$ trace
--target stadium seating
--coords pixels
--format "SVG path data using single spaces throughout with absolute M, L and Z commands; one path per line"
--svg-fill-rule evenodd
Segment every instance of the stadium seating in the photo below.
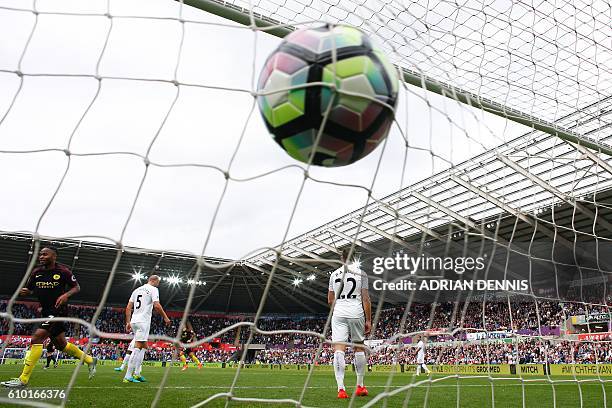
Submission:
M 484 303 L 484 315 L 482 302 L 472 302 L 466 308 L 464 304 L 444 303 L 434 305 L 426 304 L 411 304 L 404 327 L 400 329 L 400 324 L 406 307 L 399 307 L 383 310 L 378 318 L 372 339 L 388 339 L 397 334 L 424 331 L 433 328 L 451 329 L 461 327 L 491 331 L 504 330 L 516 333 L 531 330 L 536 331 L 558 327 L 570 315 L 606 311 L 607 305 L 585 308 L 584 303 L 561 303 L 549 301 L 537 301 L 537 311 L 533 301 L 517 299 L 509 303 L 505 302 Z M 465 332 L 459 331 L 447 338 L 449 344 L 438 344 L 430 346 L 427 353 L 428 364 L 447 364 L 581 363 L 612 362 L 612 347 L 607 343 L 576 343 L 526 338 L 516 342 L 493 344 L 472 344 L 465 342 Z M 319 337 L 296 333 L 264 335 L 256 333 L 251 343 L 266 345 L 266 349 L 257 352 L 254 358 L 256 362 L 272 364 L 307 364 L 313 362 Z M 258 328 L 267 331 L 292 329 L 322 333 L 327 316 L 311 316 L 289 317 L 268 316 L 259 319 Z M 222 329 L 241 321 L 252 321 L 252 316 L 228 316 L 196 314 L 189 317 L 198 338 L 210 336 Z M 379 348 L 370 357 L 369 364 L 415 363 L 412 351 L 406 348 Z M 110 333 L 124 333 L 124 317 L 122 308 L 105 307 L 95 324 L 98 329 Z M 93 346 L 93 353 L 100 359 L 118 359 L 125 354 L 126 342 L 103 338 Z M 175 336 L 180 320 L 179 314 L 174 315 L 170 328 L 165 327 L 160 317 L 155 315 L 153 319 L 151 333 Z M 217 349 L 196 351 L 202 362 L 225 362 L 230 358 L 232 351 Z M 238 345 L 247 341 L 249 329 L 234 329 L 219 336 L 221 342 Z M 22 318 L 40 317 L 35 304 L 16 303 L 13 308 L 14 316 Z M 96 309 L 87 305 L 69 305 L 69 315 L 91 321 Z M 89 337 L 88 327 L 70 322 L 66 335 L 78 339 Z M 166 361 L 172 358 L 172 350 L 152 348 L 147 355 L 148 360 Z M 15 323 L 14 335 L 31 335 L 33 324 Z M 329 346 L 325 344 L 318 360 L 319 364 L 329 364 L 333 358 Z M 10 347 L 27 347 L 28 338 L 15 337 L 11 341 Z M 7 334 L 9 329 L 7 320 L 3 318 L 0 322 L 0 334 Z M 0 301 L 0 311 L 6 311 L 7 301 Z M 351 353 L 347 353 L 347 360 L 351 361 Z

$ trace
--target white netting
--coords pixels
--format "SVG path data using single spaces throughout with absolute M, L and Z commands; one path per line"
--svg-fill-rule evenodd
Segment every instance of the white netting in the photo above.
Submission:
M 595 104 L 600 104 L 610 97 L 610 68 L 611 48 L 609 42 L 610 5 L 605 2 L 562 2 L 554 3 L 503 1 L 488 3 L 477 1 L 454 2 L 446 1 L 418 2 L 370 1 L 366 2 L 344 1 L 277 2 L 265 1 L 252 2 L 253 12 L 273 18 L 284 24 L 299 24 L 308 20 L 347 23 L 371 32 L 384 43 L 393 61 L 400 66 L 453 85 L 547 121 L 555 122 L 563 126 L 570 126 L 572 122 L 562 120 L 565 116 Z M 584 111 L 578 121 L 597 118 L 601 112 Z M 251 2 L 245 1 L 223 1 L 249 10 Z
M 407 354 L 401 339 L 421 331 L 444 328 L 440 335 L 495 331 L 495 317 L 501 313 L 511 334 L 515 364 L 522 349 L 534 349 L 546 357 L 571 346 L 588 348 L 589 343 L 542 333 L 542 323 L 579 313 L 607 312 L 609 261 L 603 254 L 610 239 L 612 158 L 410 85 L 403 85 L 395 123 L 388 140 L 368 158 L 346 169 L 320 169 L 296 164 L 269 141 L 255 109 L 255 83 L 261 64 L 279 41 L 253 26 L 241 26 L 176 2 L 68 2 L 36 1 L 25 6 L 22 2 L 0 2 L 0 30 L 7 41 L 0 44 L 0 166 L 5 177 L 0 186 L 10 199 L 0 221 L 0 229 L 33 234 L 32 254 L 40 248 L 39 236 L 113 242 L 115 257 L 98 289 L 103 292 L 90 319 L 63 319 L 88 326 L 91 335 L 114 336 L 96 328 L 121 271 L 119 266 L 125 255 L 150 253 L 126 245 L 177 250 L 192 261 L 179 328 L 211 297 L 219 296 L 224 280 L 232 278 L 225 313 L 229 310 L 234 284 L 253 282 L 261 288 L 260 299 L 250 297 L 256 313 L 249 319 L 204 334 L 197 345 L 236 329 L 246 347 L 262 336 L 300 336 L 317 340 L 309 356 L 315 364 L 328 352 L 329 316 L 322 318 L 320 330 L 266 328 L 264 308 L 272 302 L 284 306 L 273 296 L 300 287 L 294 301 L 310 313 L 326 303 L 328 272 L 338 267 L 338 249 L 356 246 L 369 263 L 373 257 L 426 252 L 477 255 L 490 254 L 492 260 L 484 275 L 520 276 L 526 272 L 532 291 L 500 291 L 492 298 L 466 291 L 464 298 L 444 298 L 440 290 L 427 300 L 383 290 L 374 293 L 373 326 L 386 328 L 387 306 L 396 305 L 397 323 L 379 336 L 387 341 L 370 349 L 374 360 L 385 352 L 394 363 Z M 294 27 L 325 22 L 342 22 L 359 27 L 381 42 L 394 64 L 415 74 L 458 87 L 507 109 L 553 124 L 606 145 L 610 145 L 611 57 L 608 4 L 497 2 L 493 3 L 407 2 L 259 2 L 211 3 Z M 417 387 L 431 387 L 455 374 L 394 386 L 391 372 L 385 386 L 365 404 L 372 407 L 400 393 L 405 407 Z M 196 406 L 223 398 L 237 402 L 281 402 L 277 399 L 244 397 L 237 386 L 243 370 L 237 369 L 232 383 Z M 435 346 L 432 362 L 460 364 L 465 341 Z M 13 334 L 17 323 L 44 321 L 21 317 L 12 311 L 17 293 L 12 290 L 5 314 L 7 334 Z M 293 404 L 302 406 L 312 392 L 313 363 Z M 492 363 L 496 346 L 486 342 L 476 346 L 481 363 Z M 151 405 L 158 405 L 171 371 L 168 365 Z M 418 325 L 410 320 L 423 304 L 434 301 Z M 519 334 L 525 312 L 537 329 Z M 568 379 L 580 387 L 583 380 L 607 383 L 608 379 L 581 380 L 575 374 Z M 542 378 L 553 389 L 564 380 L 549 376 Z M 461 406 L 460 381 L 467 377 L 457 375 L 456 404 Z M 70 396 L 79 371 L 77 367 L 66 387 Z M 582 354 L 572 351 L 570 363 L 580 363 Z M 503 377 L 485 374 L 491 386 Z M 520 375 L 523 405 L 527 380 Z M 563 300 L 572 306 L 547 310 Z M 213 262 L 209 256 L 222 256 L 232 260 Z M 386 272 L 382 278 L 386 282 L 399 278 Z M 602 362 L 599 352 L 591 350 L 595 362 Z M 36 256 L 29 258 L 28 273 L 33 268 Z M 487 314 L 497 298 L 495 316 Z M 564 270 L 570 266 L 579 272 L 567 275 Z M 207 279 L 207 290 L 196 284 Z

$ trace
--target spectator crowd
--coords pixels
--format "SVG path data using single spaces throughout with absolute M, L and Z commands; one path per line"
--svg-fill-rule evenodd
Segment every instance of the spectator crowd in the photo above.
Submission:
M 558 327 L 572 315 L 608 312 L 608 305 L 591 305 L 587 303 L 566 303 L 528 298 L 516 298 L 512 300 L 460 303 L 414 304 L 382 310 L 375 321 L 371 339 L 392 340 L 389 345 L 375 347 L 369 357 L 369 364 L 415 364 L 414 348 L 403 340 L 412 333 L 424 332 L 433 328 L 454 334 L 441 337 L 447 342 L 432 344 L 427 350 L 427 363 L 448 364 L 549 363 L 612 363 L 612 349 L 609 343 L 572 342 L 563 340 L 516 336 L 509 339 L 485 343 L 464 341 L 466 331 L 501 331 L 512 333 L 527 329 L 537 332 L 542 327 Z M 268 334 L 257 332 L 253 333 L 252 344 L 263 344 L 267 347 L 248 357 L 253 362 L 272 364 L 330 364 L 334 356 L 327 343 L 316 356 L 321 337 L 303 332 L 323 333 L 328 315 L 318 316 L 266 316 L 259 319 L 256 326 L 259 331 L 293 330 L 298 332 Z M 189 318 L 198 339 L 208 338 L 239 347 L 247 341 L 253 326 L 252 317 L 193 314 Z M 124 333 L 124 309 L 105 306 L 94 323 L 99 331 L 116 335 Z M 123 357 L 128 342 L 103 336 L 92 342 L 93 353 L 100 359 L 114 360 Z M 172 314 L 171 325 L 167 328 L 158 315 L 154 315 L 150 334 L 176 337 L 181 318 L 179 314 Z M 225 362 L 237 356 L 233 351 L 215 348 L 197 350 L 198 358 L 204 362 Z M 14 322 L 10 347 L 26 347 L 29 340 L 18 336 L 32 334 L 35 324 Z M 40 317 L 37 305 L 32 303 L 14 303 L 11 314 L 19 318 L 33 318 Z M 93 306 L 68 305 L 68 316 L 91 322 L 97 309 Z M 90 338 L 88 326 L 68 321 L 66 336 L 78 339 Z M 172 348 L 150 348 L 147 360 L 167 361 L 172 358 Z M 9 319 L 0 317 L 0 335 L 9 333 Z M 0 312 L 6 312 L 7 301 L 0 301 Z M 219 332 L 235 324 L 243 324 L 223 332 Z M 328 327 L 326 337 L 330 339 Z M 350 353 L 346 356 L 350 362 Z

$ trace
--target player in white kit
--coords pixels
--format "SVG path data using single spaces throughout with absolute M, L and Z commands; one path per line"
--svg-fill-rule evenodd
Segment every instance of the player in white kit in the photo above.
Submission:
M 431 371 L 426 367 L 425 362 L 425 342 L 426 338 L 419 335 L 417 337 L 417 359 L 416 357 L 417 362 L 416 375 L 420 375 L 421 369 L 423 369 L 427 375 Z
M 333 307 L 332 322 L 332 342 L 348 342 L 350 337 L 351 343 L 363 344 L 366 335 L 370 334 L 371 326 L 371 304 L 368 289 L 368 276 L 355 264 L 347 265 L 348 255 L 348 250 L 343 250 L 341 259 L 344 265 L 333 272 L 330 277 L 328 292 L 328 304 Z M 344 399 L 349 397 L 345 390 L 344 381 L 346 344 L 334 344 L 334 370 L 338 388 L 338 398 Z M 364 377 L 367 365 L 364 347 L 354 346 L 355 355 L 354 364 L 357 377 L 357 381 L 355 395 L 360 396 L 367 396 L 368 392 L 364 384 Z
M 159 301 L 159 293 L 158 288 L 160 281 L 159 275 L 151 275 L 148 279 L 147 283 L 134 290 L 131 295 L 125 311 L 126 315 L 126 332 L 134 332 L 134 346 L 123 382 L 144 382 L 145 380 L 140 374 L 141 367 L 147 346 L 153 307 L 162 316 L 166 325 L 170 325 L 170 321 Z

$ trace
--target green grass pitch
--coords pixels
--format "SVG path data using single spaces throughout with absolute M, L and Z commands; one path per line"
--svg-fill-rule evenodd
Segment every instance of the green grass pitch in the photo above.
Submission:
M 543 377 L 530 377 L 522 384 L 520 379 L 497 379 L 492 382 L 486 378 L 445 378 L 441 376 L 432 377 L 433 382 L 428 383 L 425 375 L 416 378 L 408 374 L 396 373 L 389 391 L 414 382 L 427 382 L 387 399 L 387 407 L 476 407 L 480 408 L 525 407 L 603 407 L 612 404 L 612 384 L 580 376 L 581 383 L 574 382 L 571 377 L 556 377 L 555 380 L 567 380 L 553 385 L 545 381 L 532 381 Z M 101 366 L 94 380 L 88 380 L 86 369 L 82 367 L 73 390 L 69 395 L 68 407 L 101 407 L 108 408 L 145 407 L 150 406 L 162 377 L 164 368 L 144 367 L 142 372 L 149 382 L 138 384 L 122 384 L 122 375 L 108 366 Z M 185 372 L 173 366 L 158 406 L 175 408 L 191 406 L 217 393 L 227 392 L 235 374 L 235 369 L 207 368 L 201 370 L 191 367 Z M 235 391 L 235 397 L 298 399 L 308 371 L 286 371 L 259 369 L 242 369 Z M 314 371 L 303 402 L 305 406 L 328 407 L 344 407 L 349 405 L 349 400 L 337 401 L 335 381 L 332 371 Z M 74 368 L 68 366 L 44 370 L 38 365 L 27 389 L 33 390 L 65 387 Z M 384 391 L 389 373 L 371 372 L 365 377 L 371 396 L 356 398 L 353 406 L 362 406 Z M 4 380 L 18 375 L 21 369 L 19 365 L 0 365 L 0 378 Z M 254 407 L 273 406 L 292 406 L 288 404 L 268 404 L 233 401 L 230 406 Z M 355 377 L 353 372 L 348 372 L 346 378 L 347 392 L 354 390 Z M 222 397 L 206 405 L 213 407 L 224 407 L 226 400 Z M 7 397 L 7 390 L 2 390 L 2 396 Z M 374 406 L 383 406 L 382 399 Z M 45 402 L 58 403 L 57 399 Z

